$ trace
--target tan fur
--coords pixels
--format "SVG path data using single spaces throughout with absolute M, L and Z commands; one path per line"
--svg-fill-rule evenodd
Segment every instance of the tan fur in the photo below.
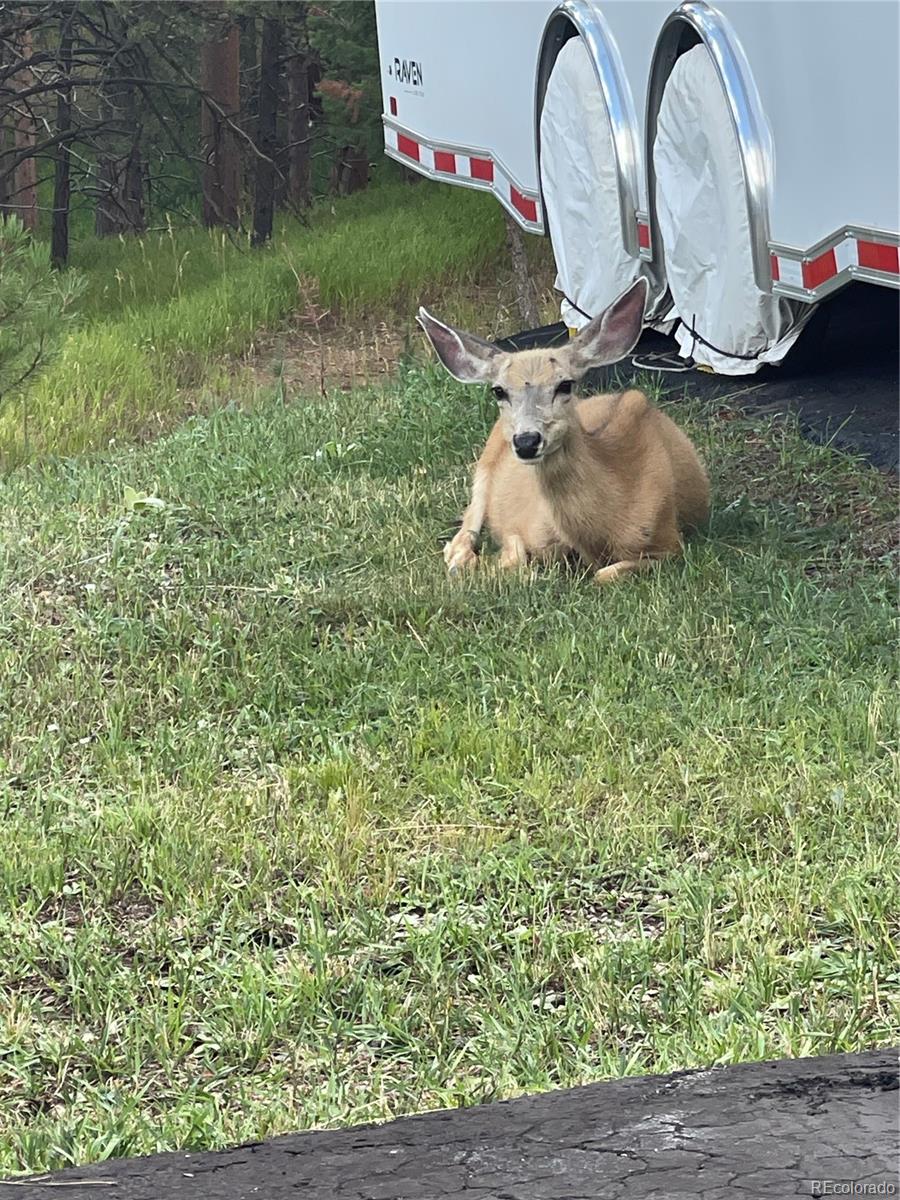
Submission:
M 557 405 L 547 415 L 542 429 L 550 451 L 535 464 L 520 461 L 511 448 L 511 416 L 502 410 L 475 469 L 472 500 L 457 536 L 445 547 L 445 559 L 452 572 L 475 564 L 475 546 L 485 523 L 501 548 L 500 566 L 513 567 L 530 558 L 546 559 L 573 550 L 594 569 L 597 583 L 606 583 L 682 551 L 682 530 L 704 523 L 709 511 L 708 477 L 689 439 L 666 414 L 653 407 L 641 391 L 630 390 L 618 395 L 601 395 Z M 509 389 L 551 389 L 564 374 L 551 351 L 529 351 L 504 356 L 494 377 Z

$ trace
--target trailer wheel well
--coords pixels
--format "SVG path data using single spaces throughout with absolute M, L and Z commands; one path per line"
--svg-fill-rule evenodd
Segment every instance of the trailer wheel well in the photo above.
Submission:
M 550 76 L 561 49 L 573 37 L 580 36 L 584 42 L 592 61 L 608 112 L 616 157 L 622 230 L 625 247 L 637 258 L 639 250 L 635 220 L 638 204 L 638 158 L 639 136 L 630 89 L 615 42 L 604 19 L 587 0 L 563 0 L 548 19 L 541 44 L 535 90 L 534 134 L 540 187 L 540 129 L 542 108 Z M 548 228 L 547 216 L 541 187 L 541 201 L 544 229 Z
M 659 112 L 664 89 L 676 61 L 682 54 L 700 44 L 705 45 L 715 67 L 728 105 L 740 152 L 752 242 L 754 274 L 760 290 L 770 293 L 772 285 L 769 220 L 773 180 L 773 151 L 771 131 L 748 63 L 741 47 L 724 17 L 703 0 L 685 0 L 667 19 L 658 36 L 650 68 L 645 131 L 645 154 L 648 190 L 648 214 L 653 248 L 662 245 L 656 210 L 656 178 L 653 153 Z M 658 269 L 664 272 L 664 264 L 658 263 Z

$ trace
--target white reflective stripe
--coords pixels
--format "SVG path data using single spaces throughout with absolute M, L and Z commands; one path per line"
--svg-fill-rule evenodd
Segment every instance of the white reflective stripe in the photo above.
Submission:
M 804 287 L 801 265 L 800 261 L 778 257 L 779 277 L 780 282 L 799 287 Z
M 423 143 L 419 143 L 419 161 L 422 166 L 432 170 L 435 168 L 434 153 L 432 148 Z
M 834 248 L 836 265 L 839 272 L 849 267 L 858 265 L 858 253 L 856 240 L 852 238 L 846 238 Z

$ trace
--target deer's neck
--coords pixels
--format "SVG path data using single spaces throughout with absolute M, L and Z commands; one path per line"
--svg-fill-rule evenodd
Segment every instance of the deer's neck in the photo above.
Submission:
M 585 559 L 600 562 L 608 555 L 613 541 L 614 517 L 620 506 L 621 485 L 601 439 L 591 435 L 579 425 L 571 428 L 565 442 L 539 465 L 541 487 L 564 539 Z

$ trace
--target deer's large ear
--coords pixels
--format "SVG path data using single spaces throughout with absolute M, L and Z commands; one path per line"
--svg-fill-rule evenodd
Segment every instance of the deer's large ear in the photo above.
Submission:
M 623 358 L 633 349 L 640 337 L 649 287 L 646 278 L 639 278 L 598 316 L 580 331 L 567 348 L 571 374 L 577 378 L 590 369 L 617 362 Z
M 454 378 L 465 383 L 487 382 L 492 378 L 497 356 L 501 353 L 496 346 L 470 334 L 458 331 L 434 318 L 421 306 L 417 318 L 443 365 Z

